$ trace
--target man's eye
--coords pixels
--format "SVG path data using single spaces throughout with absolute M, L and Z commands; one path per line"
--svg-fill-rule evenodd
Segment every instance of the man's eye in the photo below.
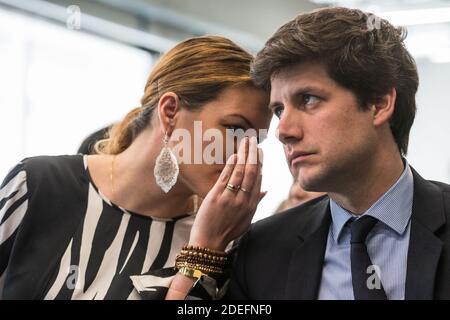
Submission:
M 316 96 L 308 94 L 304 94 L 306 95 L 303 95 L 303 102 L 305 106 L 309 106 L 314 104 L 318 102 L 319 100 L 320 99 Z
M 280 119 L 283 112 L 284 108 L 283 110 L 283 107 L 280 106 L 275 108 L 274 109 L 273 111 L 276 117 L 277 115 L 278 119 L 279 117 Z

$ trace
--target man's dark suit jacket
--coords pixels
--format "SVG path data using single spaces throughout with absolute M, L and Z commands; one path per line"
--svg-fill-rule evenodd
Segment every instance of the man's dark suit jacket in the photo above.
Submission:
M 240 242 L 235 257 L 231 280 L 227 297 L 233 299 L 317 299 L 319 290 L 328 234 L 331 222 L 328 196 L 324 196 L 258 222 L 254 224 Z M 407 272 L 405 290 L 405 299 L 450 299 L 450 186 L 442 183 L 425 180 L 412 169 L 414 178 L 414 191 L 409 248 L 407 260 Z

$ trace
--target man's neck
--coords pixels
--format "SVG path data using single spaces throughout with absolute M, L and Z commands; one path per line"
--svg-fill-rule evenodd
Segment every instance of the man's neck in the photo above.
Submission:
M 398 181 L 404 170 L 404 166 L 402 158 L 398 152 L 382 155 L 375 159 L 365 168 L 363 173 L 352 178 L 352 181 L 347 184 L 341 191 L 335 192 L 329 192 L 330 198 L 351 213 L 359 215 L 366 211 L 384 194 Z

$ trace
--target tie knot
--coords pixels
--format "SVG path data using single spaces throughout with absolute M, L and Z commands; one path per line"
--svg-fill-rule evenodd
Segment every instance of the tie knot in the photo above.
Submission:
M 364 216 L 350 223 L 351 231 L 351 243 L 365 243 L 367 236 L 369 233 L 373 228 L 378 221 L 379 220 L 371 216 Z

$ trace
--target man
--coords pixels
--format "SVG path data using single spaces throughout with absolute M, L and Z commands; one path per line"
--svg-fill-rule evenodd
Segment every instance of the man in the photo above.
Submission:
M 289 148 L 288 159 L 292 170 L 296 170 L 301 187 L 308 191 L 328 192 L 325 196 L 256 223 L 241 240 L 236 256 L 228 296 L 235 299 L 450 299 L 450 185 L 424 180 L 405 160 L 409 134 L 416 112 L 415 97 L 418 86 L 418 77 L 414 60 L 404 46 L 405 31 L 394 27 L 387 21 L 361 11 L 342 8 L 328 8 L 300 15 L 280 28 L 268 41 L 253 63 L 253 78 L 257 83 L 271 92 L 270 107 L 279 118 L 278 135 L 280 141 Z

